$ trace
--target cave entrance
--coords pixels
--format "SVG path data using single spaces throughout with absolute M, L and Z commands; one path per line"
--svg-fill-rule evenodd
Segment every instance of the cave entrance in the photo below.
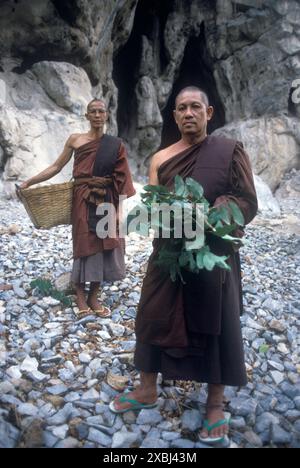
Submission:
M 186 46 L 178 77 L 174 84 L 171 94 L 166 106 L 162 112 L 164 124 L 163 123 L 161 149 L 176 142 L 180 137 L 180 135 L 173 117 L 173 113 L 175 98 L 181 89 L 187 86 L 196 86 L 204 90 L 208 95 L 210 100 L 210 104 L 214 106 L 215 111 L 213 119 L 208 123 L 208 133 L 212 133 L 217 128 L 224 126 L 225 122 L 225 114 L 223 105 L 218 92 L 213 74 L 213 65 L 212 61 L 208 55 L 206 44 L 204 29 L 204 24 L 199 36 L 190 38 Z
M 135 126 L 136 120 L 137 106 L 135 95 L 135 88 L 140 77 L 139 73 L 142 51 L 142 36 L 146 36 L 151 43 L 156 45 L 163 44 L 163 34 L 168 15 L 174 8 L 174 0 L 139 0 L 136 9 L 133 28 L 129 38 L 125 45 L 116 53 L 114 60 L 112 77 L 118 89 L 118 104 L 117 119 L 119 136 L 128 141 L 134 137 Z M 166 63 L 166 58 L 164 55 L 164 48 L 160 47 L 159 67 L 163 68 Z

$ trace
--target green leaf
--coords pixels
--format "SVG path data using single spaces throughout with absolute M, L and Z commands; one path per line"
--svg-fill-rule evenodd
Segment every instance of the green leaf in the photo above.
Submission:
M 192 250 L 197 250 L 201 249 L 204 245 L 205 240 L 205 236 L 203 235 L 204 236 L 199 236 L 194 239 L 195 240 L 190 240 L 186 239 L 185 244 L 185 249 L 189 251 Z
M 215 266 L 217 266 L 226 270 L 230 271 L 231 269 L 231 268 L 226 262 L 226 261 L 228 257 L 224 256 L 216 256 L 215 262 Z
M 243 216 L 242 212 L 236 203 L 230 200 L 228 204 L 231 210 L 233 219 L 235 223 L 241 226 L 244 226 L 245 224 L 244 216 Z
M 215 266 L 228 270 L 230 270 L 230 266 L 226 263 L 226 261 L 228 257 L 224 256 L 218 256 L 214 254 L 211 252 L 206 252 L 203 258 L 203 262 L 204 266 L 208 271 L 212 271 Z
M 180 267 L 184 267 L 188 265 L 190 262 L 190 257 L 192 256 L 192 252 L 182 251 L 178 259 L 178 260 Z
M 182 177 L 178 175 L 175 176 L 174 186 L 176 195 L 181 196 L 179 197 L 184 197 L 188 195 L 188 191 L 186 187 L 185 183 Z
M 197 264 L 193 254 L 192 254 L 189 259 L 189 267 L 190 271 L 194 272 L 197 268 Z
M 215 208 L 212 208 L 209 213 L 208 216 L 208 222 L 213 226 L 215 226 L 218 222 L 222 221 L 221 218 L 221 216 L 219 210 Z
M 212 233 L 215 235 L 219 237 L 225 238 L 223 237 L 233 231 L 236 227 L 236 225 L 235 224 L 227 226 L 223 226 L 222 223 L 219 227 L 218 222 L 217 225 L 215 227 L 216 230 Z
M 204 254 L 203 259 L 203 264 L 206 270 L 207 269 L 208 271 L 212 271 L 215 265 L 215 255 L 210 252 L 208 252 Z
M 185 183 L 187 188 L 189 192 L 195 199 L 199 201 L 202 199 L 204 191 L 202 186 L 195 180 L 194 179 L 189 177 L 190 178 L 186 178 Z
M 262 344 L 259 348 L 259 353 L 266 354 L 269 350 L 269 345 L 265 344 Z
M 233 237 L 231 236 L 226 234 L 226 235 L 221 236 L 222 239 L 226 241 L 228 241 L 234 243 L 242 244 L 245 242 L 240 238 Z
M 151 192 L 158 193 L 169 194 L 170 192 L 165 186 L 159 185 L 147 185 L 142 188 L 147 192 Z
M 230 225 L 231 221 L 231 217 L 228 210 L 225 206 L 223 206 L 218 209 L 219 210 L 220 218 L 225 224 Z
M 199 270 L 204 268 L 204 263 L 203 259 L 204 259 L 205 252 L 206 251 L 203 250 L 199 251 L 196 255 L 196 263 Z

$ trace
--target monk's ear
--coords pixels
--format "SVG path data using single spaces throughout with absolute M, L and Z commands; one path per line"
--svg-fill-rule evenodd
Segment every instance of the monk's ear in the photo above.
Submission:
M 214 114 L 214 110 L 213 106 L 208 106 L 207 109 L 207 119 L 209 122 L 212 118 Z
M 88 117 L 88 113 L 85 113 L 85 117 L 88 121 L 89 120 Z
M 178 124 L 176 114 L 176 110 L 173 110 L 173 114 L 176 124 Z

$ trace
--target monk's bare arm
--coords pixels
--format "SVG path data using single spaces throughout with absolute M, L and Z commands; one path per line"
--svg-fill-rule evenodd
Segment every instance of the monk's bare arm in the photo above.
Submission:
M 29 179 L 21 184 L 21 188 L 27 188 L 32 185 L 45 181 L 53 177 L 61 171 L 64 166 L 68 163 L 72 156 L 73 150 L 74 150 L 73 145 L 74 141 L 77 137 L 77 135 L 71 135 L 66 142 L 64 148 L 62 152 L 54 163 L 38 174 Z
M 186 148 L 184 148 L 181 141 L 180 141 L 154 154 L 151 161 L 149 171 L 149 185 L 159 185 L 158 172 L 159 169 L 162 164 L 177 154 L 179 152 Z
M 159 185 L 158 174 L 158 170 L 160 163 L 160 153 L 155 153 L 151 160 L 149 171 L 149 185 Z

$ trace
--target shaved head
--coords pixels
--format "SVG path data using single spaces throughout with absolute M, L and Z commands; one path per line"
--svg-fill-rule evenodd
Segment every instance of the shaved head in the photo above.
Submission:
M 209 101 L 208 96 L 205 91 L 198 87 L 194 86 L 190 86 L 183 88 L 177 95 L 175 101 L 175 107 L 176 109 L 178 99 L 180 96 L 186 92 L 198 92 L 201 96 L 202 102 L 207 106 L 205 107 L 209 107 Z
M 103 105 L 105 108 L 106 110 L 106 105 L 104 101 L 100 99 L 96 98 L 95 98 L 89 102 L 87 106 L 87 111 L 89 111 L 90 107 L 93 103 L 99 103 L 103 104 Z

